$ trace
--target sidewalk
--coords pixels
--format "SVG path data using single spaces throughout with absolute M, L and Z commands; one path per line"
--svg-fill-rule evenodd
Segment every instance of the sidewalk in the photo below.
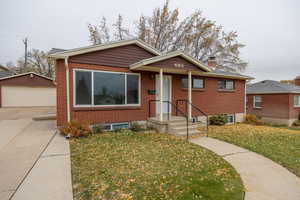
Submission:
M 53 200 L 72 200 L 73 198 L 72 190 L 71 171 L 70 154 L 69 145 L 69 141 L 64 138 L 57 133 L 54 138 L 49 145 L 27 177 L 22 184 L 15 194 L 12 199 L 15 200 L 30 200 L 34 199 Z
M 199 137 L 201 138 L 192 139 L 191 142 L 201 146 L 210 150 L 221 156 L 233 166 L 240 175 L 244 185 L 246 189 L 246 195 L 245 200 L 300 200 L 300 178 L 293 174 L 283 167 L 276 163 L 260 155 L 250 151 L 225 142 L 215 139 L 204 137 Z

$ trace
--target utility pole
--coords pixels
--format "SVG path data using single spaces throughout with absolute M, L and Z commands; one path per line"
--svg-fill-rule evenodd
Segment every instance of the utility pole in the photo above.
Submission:
M 27 66 L 27 55 L 28 57 L 27 52 L 28 39 L 27 36 L 24 40 L 23 38 L 23 42 L 25 46 L 25 59 L 24 68 L 28 67 Z

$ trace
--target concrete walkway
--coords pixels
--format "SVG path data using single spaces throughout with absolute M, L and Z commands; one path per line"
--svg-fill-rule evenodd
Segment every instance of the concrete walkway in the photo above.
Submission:
M 233 166 L 241 176 L 244 185 L 246 189 L 246 193 L 245 200 L 300 200 L 300 178 L 293 174 L 283 167 L 276 163 L 260 155 L 250 151 L 225 142 L 210 138 L 204 137 L 199 137 L 201 138 L 192 139 L 191 142 L 197 144 L 210 150 L 221 156 Z
M 5 142 L 1 142 L 0 149 L 0 199 L 3 200 L 9 199 L 15 192 L 30 170 L 37 160 L 41 153 L 43 151 L 54 134 L 55 121 L 34 122 L 30 120 L 20 119 L 22 120 L 5 120 L 1 121 L 0 128 L 0 136 L 4 138 Z
M 36 164 L 26 178 L 15 194 L 12 199 L 15 200 L 31 200 L 35 199 L 52 200 L 73 200 L 72 188 L 70 160 L 69 141 L 64 138 L 57 133 L 54 138 L 39 159 Z

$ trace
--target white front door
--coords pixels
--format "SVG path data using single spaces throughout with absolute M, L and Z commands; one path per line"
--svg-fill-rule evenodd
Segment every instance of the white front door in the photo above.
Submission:
M 164 74 L 163 79 L 163 101 L 167 101 L 171 102 L 171 95 L 172 81 L 171 76 L 165 76 Z M 159 75 L 156 75 L 156 100 L 160 100 L 160 79 Z M 171 113 L 172 108 L 170 104 L 166 103 L 163 103 L 163 113 L 168 113 L 168 106 L 169 108 L 169 113 Z M 158 102 L 156 102 L 156 114 L 159 114 L 160 112 L 160 103 Z

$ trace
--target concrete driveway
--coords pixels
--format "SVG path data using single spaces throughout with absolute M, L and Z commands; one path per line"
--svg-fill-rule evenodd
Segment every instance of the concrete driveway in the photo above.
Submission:
M 5 120 L 9 120 L 28 119 L 32 119 L 32 118 L 37 116 L 56 112 L 55 107 L 34 107 L 36 108 L 31 107 L 29 108 L 0 108 L 0 121 Z
M 63 138 L 58 139 L 55 139 L 56 127 L 56 121 L 33 121 L 31 118 L 41 114 L 46 114 L 55 110 L 52 108 L 24 108 L 20 109 L 14 108 L 9 108 L 5 109 L 0 109 L 0 164 L 0 200 L 6 200 L 10 199 L 17 193 L 18 199 L 25 199 L 21 193 L 17 192 L 20 188 L 24 188 L 23 183 L 26 183 L 28 177 L 32 176 L 32 172 L 35 172 L 35 165 L 42 163 L 39 158 L 49 155 L 54 154 L 58 151 L 68 152 L 68 143 L 64 142 Z M 70 173 L 68 157 L 61 162 L 55 163 L 49 160 L 48 163 L 48 169 L 54 170 L 54 174 L 57 171 L 68 176 L 66 180 L 70 182 Z M 41 173 L 44 177 L 39 176 L 39 182 L 33 182 L 29 184 L 33 186 L 42 185 L 46 180 L 51 178 L 48 173 L 45 174 Z M 66 168 L 62 167 L 62 169 L 55 171 L 51 165 L 51 162 L 58 165 L 61 164 L 66 165 Z M 36 191 L 23 190 L 23 193 L 35 193 Z M 44 173 L 44 167 L 38 169 Z M 55 180 L 52 176 L 53 182 L 59 182 L 59 180 Z

